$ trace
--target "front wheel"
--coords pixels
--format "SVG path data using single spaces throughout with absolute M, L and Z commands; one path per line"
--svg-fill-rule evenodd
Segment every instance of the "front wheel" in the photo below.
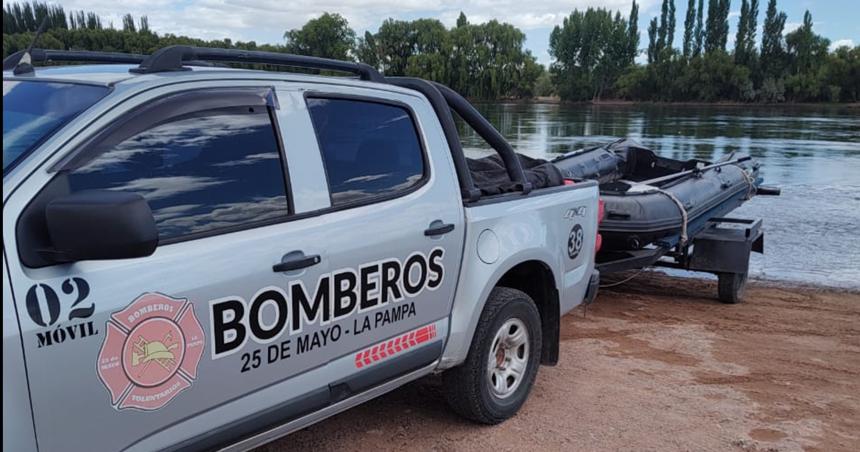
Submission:
M 461 366 L 447 371 L 443 378 L 446 397 L 450 406 L 462 416 L 484 424 L 497 424 L 513 416 L 526 400 L 536 377 L 539 365 L 542 345 L 540 315 L 534 302 L 527 294 L 515 289 L 499 287 L 492 291 L 478 323 L 466 361 Z

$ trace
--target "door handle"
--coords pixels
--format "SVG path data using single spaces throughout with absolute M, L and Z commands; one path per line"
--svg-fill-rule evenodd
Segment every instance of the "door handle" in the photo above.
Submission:
M 308 256 L 292 257 L 280 263 L 273 265 L 272 270 L 275 272 L 285 272 L 297 270 L 309 267 L 317 264 L 321 262 L 321 259 L 319 255 L 310 255 Z
M 429 228 L 424 231 L 424 235 L 429 237 L 441 235 L 449 233 L 455 229 L 455 224 L 448 224 L 444 223 L 440 220 L 435 220 L 430 224 Z

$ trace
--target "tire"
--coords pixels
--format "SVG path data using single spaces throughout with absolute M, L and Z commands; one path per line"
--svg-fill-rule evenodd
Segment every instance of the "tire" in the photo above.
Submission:
M 465 418 L 484 424 L 497 424 L 515 415 L 526 400 L 534 383 L 540 363 L 542 341 L 540 315 L 534 302 L 528 295 L 518 290 L 504 287 L 497 287 L 492 291 L 479 319 L 467 358 L 463 364 L 444 373 L 443 384 L 447 401 L 453 410 Z M 517 332 L 524 328 L 526 338 L 518 337 Z
M 736 304 L 741 302 L 745 291 L 748 273 L 718 273 L 718 297 L 721 302 L 727 304 Z

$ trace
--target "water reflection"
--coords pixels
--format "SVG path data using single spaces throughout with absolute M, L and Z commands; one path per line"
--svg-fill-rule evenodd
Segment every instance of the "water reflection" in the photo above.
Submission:
M 117 137 L 108 137 L 102 145 L 104 152 L 67 176 L 70 190 L 74 192 L 86 190 L 114 190 L 138 193 L 147 200 L 154 215 L 161 240 L 276 219 L 287 214 L 287 200 L 279 151 L 267 112 L 245 112 L 211 112 L 201 116 L 181 117 L 141 131 L 116 131 Z
M 757 276 L 847 287 L 860 287 L 860 172 L 860 108 L 839 106 L 768 107 L 764 106 L 673 106 L 669 105 L 619 106 L 498 104 L 484 103 L 476 106 L 510 141 L 518 151 L 534 157 L 544 158 L 625 136 L 634 138 L 664 156 L 679 159 L 717 160 L 732 152 L 748 153 L 760 161 L 766 183 L 783 187 L 783 196 L 776 198 L 757 197 L 735 213 L 739 216 L 764 217 L 767 230 L 767 255 L 753 260 L 753 271 Z M 469 154 L 484 154 L 486 145 L 474 132 L 460 125 L 464 144 Z

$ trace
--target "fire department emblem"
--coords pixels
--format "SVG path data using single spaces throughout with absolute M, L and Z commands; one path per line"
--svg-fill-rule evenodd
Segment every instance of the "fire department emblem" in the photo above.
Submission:
M 147 293 L 140 296 L 124 309 L 112 314 L 106 325 L 106 334 L 98 358 L 97 370 L 100 378 L 110 393 L 112 405 L 118 410 L 133 408 L 148 411 L 163 407 L 181 392 L 191 386 L 197 376 L 197 367 L 204 351 L 205 340 L 203 331 L 193 309 L 193 304 L 184 299 L 176 299 L 157 293 Z

